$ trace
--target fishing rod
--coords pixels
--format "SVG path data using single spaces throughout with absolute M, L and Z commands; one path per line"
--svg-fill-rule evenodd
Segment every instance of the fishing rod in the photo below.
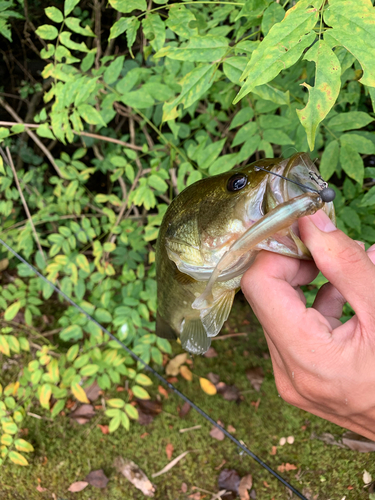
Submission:
M 74 301 L 55 285 L 38 271 L 35 267 L 28 262 L 4 241 L 0 238 L 0 243 L 20 261 L 30 269 L 45 282 L 49 284 L 55 291 L 97 326 L 113 340 L 119 344 L 132 358 L 140 363 L 146 369 L 161 381 L 165 385 L 186 402 L 204 418 L 218 429 L 243 451 L 253 459 L 293 493 L 302 500 L 308 500 L 302 493 L 295 488 L 267 464 L 263 461 L 230 433 L 180 391 L 178 389 L 144 361 L 122 342 L 111 333 Z

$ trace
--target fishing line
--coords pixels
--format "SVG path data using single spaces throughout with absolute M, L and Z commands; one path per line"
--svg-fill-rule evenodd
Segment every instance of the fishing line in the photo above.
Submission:
M 50 285 L 53 289 L 97 326 L 113 340 L 117 342 L 132 358 L 140 363 L 150 372 L 188 404 L 209 422 L 220 430 L 234 443 L 242 450 L 264 468 L 297 496 L 303 500 L 307 500 L 307 498 L 284 479 L 275 471 L 225 429 L 180 391 L 155 370 L 145 362 L 97 321 L 81 307 L 77 304 L 61 290 L 45 277 L 33 266 L 1 239 L 0 243 L 18 259 L 34 272 L 37 276 Z
M 329 202 L 333 201 L 336 195 L 335 191 L 327 186 L 320 190 L 315 189 L 293 180 L 275 172 L 268 170 L 259 166 L 255 166 L 254 169 L 256 171 L 261 170 L 268 173 L 272 174 L 281 178 L 297 185 L 312 192 L 318 193 L 324 202 Z

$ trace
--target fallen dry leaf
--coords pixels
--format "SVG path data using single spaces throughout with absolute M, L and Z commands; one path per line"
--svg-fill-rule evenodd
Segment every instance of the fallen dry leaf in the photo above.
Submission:
M 218 486 L 220 490 L 223 489 L 233 492 L 233 493 L 238 494 L 238 490 L 241 480 L 241 479 L 237 471 L 233 469 L 223 469 L 220 473 L 218 479 Z
M 345 448 L 344 444 L 336 440 L 335 440 L 334 436 L 330 433 L 323 433 L 320 435 L 318 435 L 313 432 L 310 437 L 310 439 L 316 439 L 320 440 L 329 445 L 339 446 L 337 447 Z
M 251 404 L 253 406 L 254 406 L 256 411 L 257 411 L 261 400 L 260 397 L 256 402 L 252 401 Z
M 370 473 L 366 470 L 364 470 L 363 473 L 363 481 L 366 486 L 372 482 L 372 477 Z
M 215 385 L 219 383 L 220 379 L 219 375 L 215 374 L 211 372 L 209 372 L 207 376 L 208 379 Z
M 289 436 L 286 438 L 286 442 L 289 444 L 293 444 L 295 440 L 294 436 Z
M 5 259 L 0 260 L 0 272 L 4 270 L 8 267 L 9 263 L 9 260 L 7 258 L 3 258 Z
M 295 464 L 285 463 L 284 465 L 284 463 L 277 467 L 278 471 L 282 472 L 282 473 L 286 471 L 295 470 L 297 469 L 297 466 L 293 465 Z
M 154 497 L 155 488 L 142 470 L 132 461 L 128 459 L 124 459 L 121 457 L 117 457 L 114 462 L 114 467 L 130 481 L 137 489 L 141 490 L 144 495 L 150 497 Z
M 94 471 L 92 471 L 86 476 L 85 481 L 86 481 L 91 485 L 98 488 L 104 488 L 106 487 L 109 480 L 104 473 L 102 469 Z
M 187 415 L 191 408 L 190 404 L 187 402 L 185 402 L 179 412 L 179 416 L 180 418 L 184 418 Z
M 169 463 L 161 470 L 156 473 L 152 474 L 152 476 L 153 478 L 163 474 L 167 472 L 172 468 L 183 458 L 189 453 L 189 451 L 185 451 Z
M 178 382 L 178 378 L 176 377 L 169 377 L 166 379 L 169 383 L 173 384 Z
M 250 500 L 250 496 L 248 490 L 250 490 L 252 486 L 252 475 L 248 474 L 242 478 L 238 487 L 238 493 L 240 497 L 241 500 Z
M 220 441 L 224 440 L 225 436 L 225 434 L 218 428 L 214 426 L 210 432 L 210 436 Z
M 162 410 L 162 405 L 161 401 L 146 400 L 142 400 L 137 398 L 136 401 L 141 411 L 146 414 L 155 416 L 155 415 L 159 414 Z
M 192 381 L 193 377 L 193 375 L 189 368 L 187 366 L 183 365 L 180 368 L 180 373 L 183 378 L 188 381 Z
M 98 426 L 103 434 L 109 434 L 109 427 L 108 425 L 104 425 L 98 424 Z
M 217 390 L 214 384 L 207 379 L 202 377 L 199 378 L 201 388 L 206 394 L 211 395 L 215 395 L 217 392 Z
M 238 388 L 234 385 L 229 386 L 228 384 L 224 389 L 225 390 L 218 391 L 226 401 L 236 401 L 240 402 L 241 401 L 240 396 L 240 392 Z
M 186 483 L 183 482 L 181 485 L 181 492 L 186 493 L 188 488 Z
M 216 467 L 215 466 L 215 470 L 220 470 L 222 467 L 226 462 L 227 461 L 223 459 L 221 463 Z
M 165 371 L 167 375 L 174 376 L 178 375 L 180 366 L 186 362 L 188 355 L 187 353 L 183 353 L 176 356 L 171 360 L 169 362 L 166 366 Z
M 89 483 L 86 481 L 78 481 L 71 484 L 68 489 L 69 492 L 79 492 L 83 490 Z
M 93 402 L 94 401 L 97 399 L 102 392 L 99 386 L 96 381 L 87 388 L 85 390 L 86 395 L 89 400 Z
M 372 441 L 360 435 L 350 431 L 348 431 L 343 434 L 342 439 L 342 443 L 352 450 L 364 453 L 365 452 L 371 452 L 375 451 L 375 441 Z
M 141 440 L 142 439 L 148 436 L 150 434 L 146 432 L 144 432 L 144 433 L 140 435 Z
M 257 367 L 246 370 L 246 376 L 255 390 L 259 392 L 263 381 L 264 379 L 264 373 L 262 368 L 260 367 Z
M 93 406 L 89 404 L 82 404 L 72 412 L 71 412 L 69 416 L 81 425 L 86 423 L 92 418 L 95 416 L 95 411 Z
M 169 442 L 166 446 L 165 450 L 166 452 L 167 458 L 170 460 L 172 456 L 174 448 L 172 444 L 170 443 Z
M 119 392 L 124 392 L 125 390 L 125 388 L 121 386 L 117 386 L 119 387 L 116 387 L 116 391 Z
M 163 386 L 159 385 L 158 388 L 158 392 L 162 395 L 167 399 L 168 399 L 169 395 L 168 396 L 168 392 Z
M 209 358 L 217 357 L 217 355 L 218 355 L 216 350 L 212 347 L 210 347 L 206 352 L 204 355 L 204 357 Z
M 153 420 L 154 419 L 153 415 L 144 413 L 140 410 L 138 410 L 138 423 L 141 425 L 149 425 Z
M 39 483 L 37 487 L 36 488 L 36 490 L 39 492 L 43 492 L 47 490 L 47 488 L 42 487 Z
M 272 446 L 272 451 L 269 453 L 272 455 L 276 455 L 277 451 L 277 446 Z
M 232 434 L 236 432 L 236 430 L 233 426 L 229 424 L 227 427 L 228 432 L 232 433 Z
M 191 499 L 194 500 L 201 500 L 201 496 L 200 492 L 196 492 L 192 494 L 187 497 Z

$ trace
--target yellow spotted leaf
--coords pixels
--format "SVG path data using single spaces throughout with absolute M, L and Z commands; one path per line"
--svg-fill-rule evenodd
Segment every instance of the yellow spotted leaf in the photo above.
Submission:
M 202 377 L 199 378 L 199 379 L 201 387 L 204 392 L 209 395 L 215 395 L 217 392 L 215 385 L 207 379 Z
M 78 401 L 85 403 L 89 403 L 89 401 L 84 390 L 83 389 L 78 383 L 72 383 L 71 385 L 71 389 L 74 396 Z
M 182 376 L 182 377 L 188 381 L 192 381 L 193 377 L 193 375 L 192 373 L 187 366 L 184 365 L 180 367 L 180 373 Z
M 77 264 L 84 272 L 89 273 L 90 271 L 89 262 L 85 255 L 81 254 L 77 256 L 76 262 Z
M 39 398 L 41 404 L 43 408 L 49 409 L 49 402 L 52 394 L 51 387 L 49 384 L 44 384 L 41 388 Z
M 25 466 L 29 465 L 28 461 L 27 460 L 24 456 L 19 453 L 15 451 L 11 451 L 8 456 L 10 460 L 14 463 L 18 465 Z
M 15 446 L 18 451 L 26 452 L 30 452 L 34 451 L 34 449 L 32 445 L 28 442 L 22 439 L 17 439 L 14 443 Z
M 3 335 L 0 335 L 0 352 L 6 355 L 6 356 L 10 356 L 10 351 L 9 346 L 7 342 L 7 341 Z

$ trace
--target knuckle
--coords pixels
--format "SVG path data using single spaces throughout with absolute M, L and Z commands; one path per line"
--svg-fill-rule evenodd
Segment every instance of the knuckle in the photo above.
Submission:
M 338 259 L 340 259 L 344 264 L 348 264 L 352 266 L 355 265 L 359 264 L 363 262 L 363 256 L 358 245 L 346 245 L 338 250 Z

